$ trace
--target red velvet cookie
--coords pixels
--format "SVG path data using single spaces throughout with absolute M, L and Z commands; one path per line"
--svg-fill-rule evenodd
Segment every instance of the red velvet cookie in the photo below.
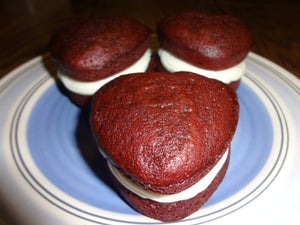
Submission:
M 237 96 L 234 90 L 221 82 L 191 73 L 185 72 L 172 73 L 162 72 L 160 73 L 133 74 L 119 77 L 104 86 L 94 95 L 91 116 L 91 126 L 96 140 L 102 152 L 121 175 L 129 180 L 137 187 L 148 193 L 152 193 L 160 195 L 171 195 L 179 193 L 194 186 L 216 168 L 224 154 L 229 151 L 229 147 L 237 126 L 239 111 L 239 106 Z M 186 216 L 200 207 L 207 199 L 199 195 L 187 204 L 198 205 L 182 214 Z M 180 217 L 159 216 L 159 220 L 176 220 Z M 135 206 L 136 197 L 131 198 L 125 193 L 130 202 L 139 210 L 139 206 Z M 205 189 L 203 195 L 214 191 L 218 185 L 211 189 Z M 224 176 L 216 175 L 218 184 Z M 144 214 L 156 218 L 150 213 L 140 210 Z M 226 169 L 221 169 L 218 174 L 224 174 Z M 225 158 L 221 168 L 227 167 L 225 162 Z M 168 213 L 164 210 L 162 214 Z M 195 203 L 201 200 L 202 203 Z
M 52 57 L 60 72 L 68 77 L 77 81 L 91 82 L 103 79 L 120 72 L 126 69 L 138 61 L 150 47 L 151 32 L 148 28 L 136 21 L 125 17 L 108 17 L 88 20 L 80 20 L 63 27 L 55 32 L 50 42 L 50 48 Z M 79 93 L 75 91 L 74 95 L 92 95 Z M 143 71 L 135 71 L 138 72 L 143 72 L 147 69 Z
M 224 70 L 235 66 L 242 62 L 249 52 L 252 45 L 252 38 L 251 34 L 244 24 L 237 18 L 227 15 L 212 15 L 195 12 L 185 12 L 166 17 L 158 23 L 158 37 L 161 47 L 162 48 L 176 57 L 192 65 L 205 70 L 214 71 Z M 191 71 L 184 68 L 183 66 L 182 71 Z M 176 71 L 180 71 L 182 69 L 177 67 Z M 206 76 L 205 71 L 202 75 Z

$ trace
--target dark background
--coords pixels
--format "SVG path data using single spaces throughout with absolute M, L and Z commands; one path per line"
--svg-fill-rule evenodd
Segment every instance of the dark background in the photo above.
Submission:
M 252 0 L 224 0 L 220 1 L 212 0 L 205 1 L 189 0 L 161 0 L 141 1 L 127 0 L 129 1 L 115 0 L 32 0 L 0 0 L 0 78 L 17 66 L 38 55 L 45 54 L 48 50 L 48 42 L 54 30 L 73 19 L 80 18 L 98 17 L 109 15 L 122 15 L 129 16 L 138 20 L 151 28 L 155 32 L 157 22 L 163 17 L 169 14 L 181 11 L 191 10 L 195 10 L 208 13 L 221 14 L 229 14 L 240 18 L 248 27 L 252 33 L 254 38 L 254 44 L 252 51 L 278 64 L 291 72 L 295 75 L 300 78 L 300 1 L 284 0 L 286 1 L 262 0 L 258 1 Z M 152 46 L 155 50 L 159 45 L 155 40 Z

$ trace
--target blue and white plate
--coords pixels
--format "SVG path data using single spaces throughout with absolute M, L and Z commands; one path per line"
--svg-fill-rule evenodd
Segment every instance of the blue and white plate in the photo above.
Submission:
M 73 224 L 161 224 L 163 223 L 143 216 L 127 205 L 117 193 L 107 173 L 104 161 L 98 151 L 90 132 L 88 115 L 72 104 L 62 92 L 55 78 L 55 66 L 51 63 L 50 56 L 46 55 L 34 59 L 11 72 L 0 81 L 0 182 L 0 210 L 5 218 L 19 224 Z M 271 62 L 251 52 L 246 60 L 247 68 L 238 91 L 240 106 L 240 117 L 237 131 L 233 141 L 230 165 L 224 180 L 208 202 L 198 212 L 175 224 L 203 224 L 296 224 L 300 219 L 300 154 L 300 121 L 297 117 L 300 112 L 300 81 L 290 73 Z

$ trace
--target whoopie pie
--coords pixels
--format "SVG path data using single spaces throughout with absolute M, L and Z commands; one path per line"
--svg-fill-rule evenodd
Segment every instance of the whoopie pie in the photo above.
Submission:
M 226 172 L 230 156 L 230 144 L 235 132 L 238 123 L 239 113 L 239 105 L 236 91 L 222 82 L 189 72 L 178 72 L 174 73 L 164 72 L 138 73 L 119 77 L 106 84 L 97 91 L 93 97 L 90 123 L 96 141 L 102 154 L 107 160 L 110 172 L 121 193 L 131 206 L 143 214 L 155 219 L 163 221 L 174 221 L 182 219 L 196 211 L 206 202 L 221 182 Z

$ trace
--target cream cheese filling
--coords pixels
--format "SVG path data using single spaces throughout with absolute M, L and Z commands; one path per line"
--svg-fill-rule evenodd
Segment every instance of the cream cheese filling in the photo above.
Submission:
M 97 81 L 80 81 L 72 78 L 61 71 L 59 69 L 57 72 L 59 78 L 67 89 L 75 93 L 82 95 L 92 95 L 101 87 L 105 84 L 114 79 L 122 75 L 133 73 L 144 72 L 146 71 L 150 62 L 151 58 L 151 49 L 147 49 L 147 50 L 140 59 L 130 66 L 124 70 L 115 74 Z
M 165 69 L 171 72 L 186 71 L 195 73 L 200 74 L 209 78 L 216 79 L 223 82 L 224 83 L 228 84 L 234 81 L 241 79 L 246 68 L 245 62 L 243 61 L 241 62 L 237 65 L 227 69 L 216 71 L 202 69 L 184 61 L 171 54 L 171 53 L 162 48 L 158 49 L 158 53 L 160 57 L 161 62 Z
M 178 193 L 169 195 L 157 194 L 149 192 L 143 189 L 135 184 L 129 179 L 123 175 L 108 161 L 108 165 L 110 170 L 117 180 L 125 187 L 132 192 L 140 197 L 145 199 L 149 199 L 158 202 L 165 203 L 169 203 L 184 200 L 190 199 L 194 197 L 199 193 L 205 190 L 212 182 L 225 163 L 229 153 L 229 148 L 228 148 L 216 165 L 201 179 L 197 183 L 185 190 Z

